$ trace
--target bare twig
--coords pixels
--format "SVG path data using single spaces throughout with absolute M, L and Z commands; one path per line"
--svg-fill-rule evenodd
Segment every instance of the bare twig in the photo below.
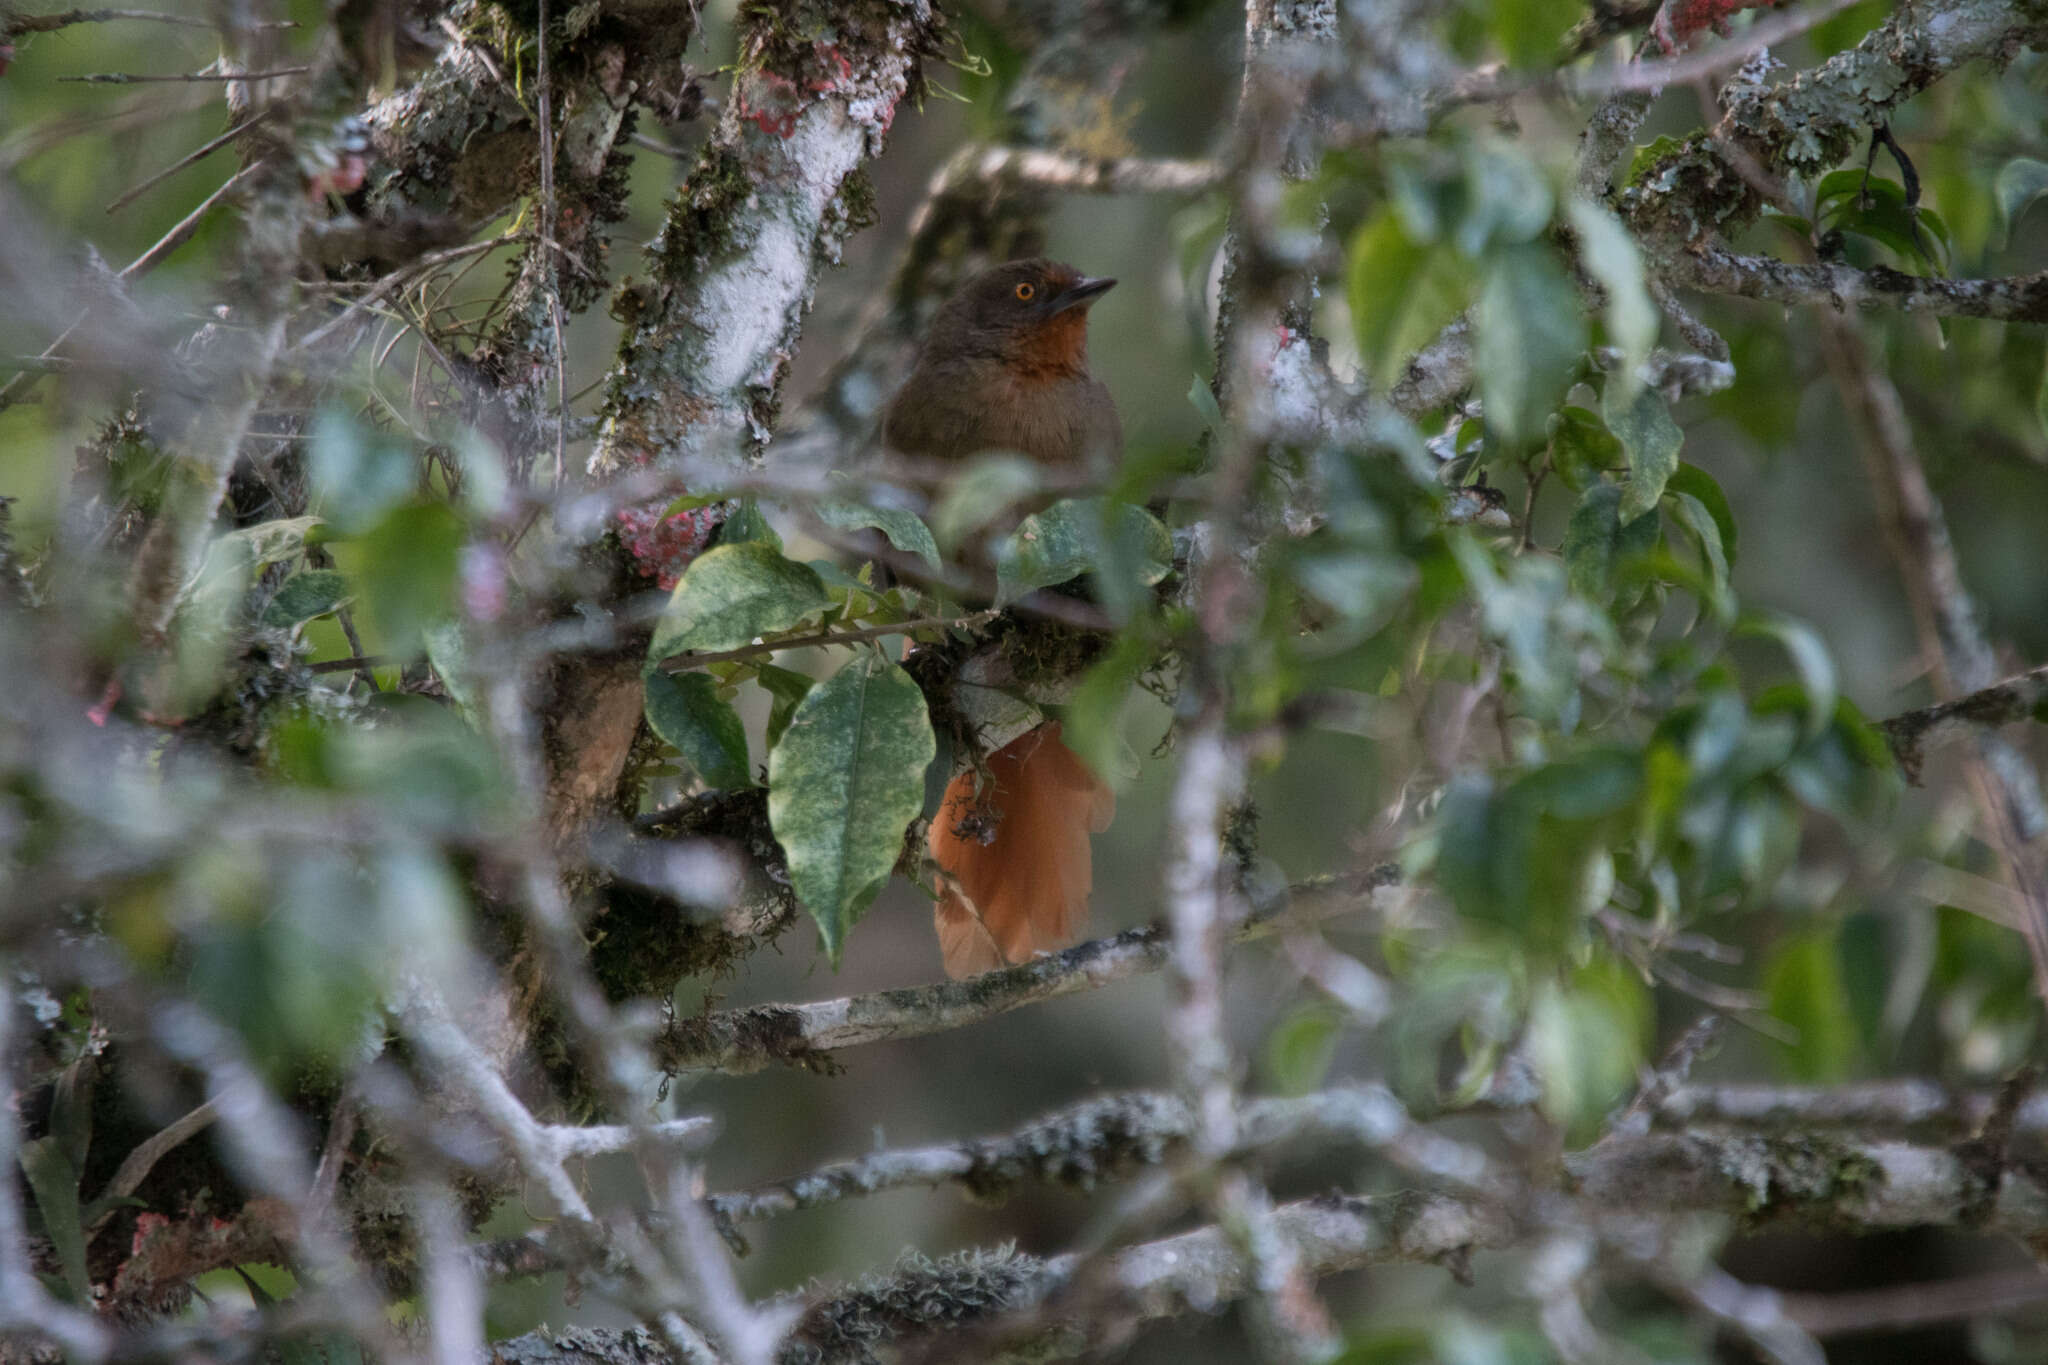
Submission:
M 928 630 L 974 630 L 997 619 L 1003 613 L 1001 608 L 992 608 L 958 617 L 924 617 L 850 630 L 825 630 L 719 651 L 673 655 L 660 662 L 664 672 L 679 672 L 723 662 L 760 657 L 785 650 L 810 647 L 848 646 L 882 638 Z
M 259 72 L 207 72 L 168 74 L 101 73 L 57 77 L 58 82 L 69 82 L 120 85 L 161 82 L 176 82 L 189 83 L 222 81 L 251 82 L 306 74 L 313 69 L 307 65 Z
M 280 106 L 265 105 L 255 113 L 181 157 L 170 165 L 146 178 L 110 202 L 104 211 L 111 215 L 155 186 L 236 139 L 261 122 Z

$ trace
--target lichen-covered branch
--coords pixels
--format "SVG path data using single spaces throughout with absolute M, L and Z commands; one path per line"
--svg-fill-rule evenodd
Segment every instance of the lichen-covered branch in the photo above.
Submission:
M 2038 1246 L 2048 1234 L 2048 1189 L 2035 1172 L 2019 1163 L 1984 1163 L 1945 1147 L 1807 1132 L 1779 1135 L 1654 1133 L 1608 1140 L 1565 1158 L 1567 1205 L 1517 1208 L 1485 1199 L 1416 1191 L 1371 1198 L 1339 1194 L 1280 1205 L 1271 1218 L 1302 1271 L 1320 1277 L 1368 1265 L 1404 1262 L 1462 1265 L 1471 1252 L 1517 1244 L 1537 1223 L 1599 1219 L 1624 1210 L 1633 1215 L 1712 1212 L 1754 1227 L 1784 1221 L 1861 1233 L 1925 1225 L 2009 1235 Z M 908 1344 L 925 1332 L 958 1328 L 1035 1307 L 1064 1285 L 1077 1264 L 1072 1256 L 1045 1260 L 1008 1251 L 971 1253 L 935 1263 L 914 1259 L 807 1309 L 781 1359 L 815 1365 L 871 1361 L 884 1343 Z M 1102 1293 L 1089 1301 L 1092 1316 L 1147 1320 L 1210 1311 L 1251 1291 L 1244 1262 L 1223 1230 L 1211 1227 L 1115 1252 L 1099 1269 Z M 639 1362 L 661 1359 L 644 1335 L 582 1332 L 555 1337 L 541 1333 L 497 1345 L 502 1359 L 532 1362 Z M 1089 1324 L 1054 1320 L 1031 1343 L 1034 1359 L 1061 1359 L 1084 1351 L 1092 1340 Z
M 1723 96 L 1724 115 L 1716 134 L 1769 171 L 1812 176 L 1840 162 L 1863 132 L 1885 121 L 1890 111 L 1958 68 L 1981 62 L 2003 65 L 2023 50 L 2048 42 L 2048 18 L 2033 7 L 1999 0 L 1936 0 L 1932 3 L 1900 7 L 1853 48 L 1779 83 L 1743 80 L 1730 83 Z M 1708 134 L 1702 134 L 1642 173 L 1619 196 L 1619 207 L 1631 226 L 1657 240 L 1653 247 L 1699 242 L 1712 233 L 1748 221 L 1758 204 L 1757 189 Z
M 1928 751 L 2019 721 L 2043 719 L 2043 707 L 2048 704 L 2048 664 L 1939 704 L 1891 717 L 1878 724 L 1907 778 L 1917 780 Z
M 845 234 L 867 221 L 869 188 L 857 172 L 880 148 L 937 35 L 939 20 L 927 4 L 864 3 L 836 8 L 785 0 L 746 11 L 739 70 L 720 120 L 692 173 L 670 204 L 664 229 L 652 248 L 653 283 L 621 343 L 592 470 L 604 476 L 641 463 L 667 464 L 698 451 L 737 459 L 763 445 L 777 424 L 780 390 L 820 268 L 836 259 Z
M 1666 282 L 1688 288 L 1789 304 L 1816 305 L 1837 309 L 1890 310 L 2035 323 L 2048 322 L 2048 272 L 2003 278 L 1969 279 L 1913 275 L 1881 266 L 1865 269 L 1830 263 L 1803 265 L 1764 256 L 1743 255 L 1710 246 L 1670 254 L 1659 266 Z
M 1150 924 L 966 980 L 890 990 L 806 1004 L 751 1006 L 678 1021 L 655 1043 L 656 1059 L 669 1072 L 707 1070 L 746 1075 L 779 1064 L 827 1068 L 836 1049 L 950 1031 L 1040 1001 L 1089 990 L 1161 969 L 1168 955 L 1165 930 Z M 1299 915 L 1321 916 L 1343 912 L 1394 881 L 1394 869 L 1381 867 L 1359 885 L 1305 907 L 1271 906 L 1252 913 L 1234 930 L 1233 938 L 1242 942 L 1272 933 Z
M 1000 1199 L 1021 1183 L 1043 1181 L 1087 1189 L 1144 1167 L 1160 1165 L 1185 1149 L 1194 1125 L 1185 1099 L 1151 1091 L 1098 1096 L 1039 1118 L 1009 1133 L 922 1148 L 887 1150 L 826 1165 L 796 1177 L 712 1197 L 717 1215 L 733 1223 L 765 1220 L 804 1209 L 899 1188 L 956 1183 L 979 1200 Z M 1300 1140 L 1348 1140 L 1387 1150 L 1396 1164 L 1436 1179 L 1470 1187 L 1484 1176 L 1485 1158 L 1474 1149 L 1414 1128 L 1400 1101 L 1381 1086 L 1350 1086 L 1301 1097 L 1251 1100 L 1241 1107 L 1237 1151 L 1249 1153 Z

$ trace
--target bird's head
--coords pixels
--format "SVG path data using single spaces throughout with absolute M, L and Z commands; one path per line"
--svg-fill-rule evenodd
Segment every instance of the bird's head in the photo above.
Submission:
M 1025 376 L 1049 377 L 1086 372 L 1086 318 L 1089 307 L 1117 282 L 1114 278 L 1088 277 L 1068 265 L 1039 257 L 1006 263 L 976 275 L 938 312 L 926 346 L 941 356 L 990 356 L 1003 359 Z

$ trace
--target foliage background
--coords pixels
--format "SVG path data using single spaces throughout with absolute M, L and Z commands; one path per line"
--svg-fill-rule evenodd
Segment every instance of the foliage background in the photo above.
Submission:
M 1909 1075 L 1990 1087 L 2040 1051 L 2039 1012 L 2020 939 L 1953 905 L 1955 887 L 2006 903 L 1952 751 L 1931 764 L 1925 785 L 1853 793 L 1848 816 L 1811 819 L 1798 860 L 1687 908 L 1687 926 L 1742 949 L 1743 961 L 1699 970 L 1792 1027 L 1790 1043 L 1735 1029 L 1692 1079 L 1842 1082 Z M 1727 340 L 1737 379 L 1728 389 L 1675 403 L 1685 457 L 1724 488 L 1742 544 L 1730 585 L 1746 611 L 1796 619 L 1826 648 L 1843 696 L 1865 717 L 1891 716 L 1932 701 L 1925 664 L 1856 439 L 1825 365 L 1815 309 L 1707 296 L 1699 316 Z M 1169 980 L 1155 975 L 918 1040 L 849 1051 L 830 1080 L 787 1068 L 677 1084 L 668 1113 L 717 1113 L 724 1127 L 702 1170 L 711 1189 L 738 1188 L 862 1150 L 1002 1131 L 1092 1089 L 1173 1086 Z M 114 215 L 102 206 L 222 127 L 217 88 L 59 84 L 84 72 L 198 70 L 218 49 L 207 30 L 105 23 L 22 38 L 0 89 L 12 297 L 47 260 L 92 248 L 118 267 L 144 250 L 221 183 L 227 153 L 185 171 Z M 2011 673 L 2048 654 L 2042 332 L 2017 322 L 1875 313 L 1864 328 L 1877 364 L 1898 388 L 1968 582 Z M 1187 449 L 1205 426 L 1188 384 L 1210 377 L 1216 255 L 1226 202 L 1214 196 L 1058 195 L 1045 224 L 1047 253 L 1122 281 L 1093 317 L 1094 366 L 1119 398 L 1134 457 Z M 1499 186 L 1482 164 L 1464 193 L 1513 197 L 1522 175 L 1561 185 L 1570 172 L 1578 108 L 1537 99 L 1464 111 L 1426 138 L 1329 158 L 1311 183 L 1329 210 L 1319 237 L 1331 263 L 1314 316 L 1341 377 L 1400 356 L 1359 356 L 1379 310 L 1421 313 L 1396 339 L 1405 355 L 1471 300 L 1456 290 L 1437 316 L 1408 275 L 1356 265 L 1368 235 L 1399 217 L 1396 166 L 1445 194 L 1477 146 L 1510 159 Z M 850 349 L 934 176 L 960 148 L 1015 129 L 1003 106 L 1031 53 L 1002 5 L 958 14 L 957 69 L 936 68 L 921 108 L 902 111 L 872 171 L 876 220 L 824 275 L 784 392 L 786 412 L 801 409 Z M 1889 126 L 1954 240 L 1940 264 L 1959 278 L 2026 276 L 2048 267 L 2048 218 L 2016 190 L 2026 158 L 2046 158 L 2041 57 L 2027 50 L 2002 71 L 1969 70 L 1903 106 Z M 1253 764 L 1262 884 L 1285 884 L 1411 850 L 1443 827 L 1412 818 L 1387 831 L 1379 818 L 1421 768 L 1410 736 L 1434 703 L 1430 692 L 1365 707 L 1363 720 L 1260 749 Z M 1118 86 L 1067 88 L 1054 142 L 1084 156 L 1205 157 L 1228 147 L 1244 17 L 1225 5 L 1144 9 Z M 798 1214 L 760 1236 L 739 1274 L 752 1294 L 862 1274 L 911 1245 L 935 1253 L 1007 1241 L 1049 1255 L 1083 1235 L 1098 1205 L 1063 1189 L 1027 1187 L 998 1209 L 919 1189 Z M 281 1027 L 316 1052 L 341 1049 L 359 1022 L 350 999 L 279 1024 L 299 980 L 319 999 L 337 988 L 320 966 L 390 953 L 388 918 L 335 912 L 347 875 L 314 858 L 317 934 L 243 959 L 204 906 L 134 911 L 126 942 L 188 932 L 199 944 L 201 996 L 258 1044 Z M 1475 947 L 1477 970 L 1512 997 L 1554 977 L 1594 1010 L 1593 1027 L 1566 1040 L 1592 1090 L 1552 1116 L 1579 1142 L 1702 1006 L 1695 994 L 1641 983 L 1593 936 L 1559 958 Z M 1447 1034 L 1330 1026 L 1285 956 L 1261 949 L 1233 956 L 1228 982 L 1230 1037 L 1260 1091 L 1429 1068 Z M 1471 1323 L 1471 1359 L 1548 1359 L 1507 1253 L 1481 1256 L 1473 1289 L 1428 1266 L 1381 1267 L 1325 1286 L 1362 1359 L 1403 1359 L 1389 1324 L 1429 1326 L 1445 1359 L 1445 1323 Z M 857 926 L 836 974 L 802 923 L 732 973 L 683 981 L 677 1011 L 869 992 L 937 977 L 923 897 L 899 879 Z M 1734 1241 L 1722 1262 L 1743 1279 L 1807 1292 L 1946 1277 L 2017 1263 L 2016 1253 L 1960 1232 L 1917 1231 L 1852 1242 L 1784 1231 Z M 32 555 L 57 532 L 74 458 L 125 399 L 128 375 L 77 373 L 0 414 L 0 471 L 17 543 Z M 1171 760 L 1148 759 L 1098 848 L 1095 930 L 1107 935 L 1156 916 Z M 1465 65 L 1546 66 L 1579 6 L 1464 3 L 1417 21 Z M 234 214 L 220 213 L 139 291 L 141 313 L 195 329 L 246 249 Z M 1998 1323 L 1830 1344 L 1828 1360 L 2029 1359 L 2048 1329 L 2039 1307 Z M 611 261 L 632 275 L 709 117 L 644 131 L 682 154 L 637 149 Z M 625 1321 L 626 1310 L 564 1300 L 560 1273 L 492 1291 L 490 1331 L 510 1336 L 546 1320 Z M 617 357 L 621 327 L 600 305 L 567 319 L 566 391 L 599 384 Z M 1164 1328 L 1141 1340 L 1129 1359 L 1244 1359 L 1235 1317 Z M 1366 924 L 1331 929 L 1331 941 L 1387 969 L 1412 999 L 1434 1000 L 1428 966 Z M 1668 1325 L 1674 1360 L 1707 1358 L 1669 1304 L 1620 1288 L 1612 1310 L 1646 1351 Z M 1850 4 L 1777 52 L 1801 68 L 1854 44 L 1890 9 Z M 1332 1157 L 1279 1168 L 1276 1197 L 1385 1184 L 1377 1164 Z M 524 254 L 511 245 L 482 259 L 446 296 L 456 319 L 487 306 Z M 1779 645 L 1759 638 L 1725 646 L 1749 696 L 1800 677 Z M 740 17 L 715 3 L 689 56 L 717 101 Z M 1554 477 L 1536 495 L 1527 533 L 1539 547 L 1563 543 L 1578 495 Z M 1676 86 L 1654 104 L 1636 143 L 1700 127 L 1695 92 Z M 1122 712 L 1125 737 L 1146 755 L 1168 727 L 1168 708 L 1141 694 Z M 0 352 L 33 356 L 49 341 L 45 317 L 0 309 Z M 394 792 L 417 783 L 417 750 L 376 755 L 358 790 Z M 310 59 L 329 21 L 317 5 L 293 0 L 283 55 Z M 598 1206 L 641 1197 L 629 1164 L 595 1161 L 587 1177 Z M 1841 259 L 1925 273 L 1935 265 L 1852 233 Z M 1487 469 L 1520 524 L 1526 471 L 1495 455 Z M 1471 765 L 1536 769 L 1544 756 L 1505 738 Z M 1743 228 L 1737 251 L 1794 251 L 1780 227 Z M 313 659 L 351 652 L 331 619 L 307 627 Z M 370 653 L 400 650 L 371 600 L 362 621 Z M 228 887 L 243 873 L 186 868 L 164 885 Z M 527 1221 L 517 1197 L 500 1205 L 489 1230 L 506 1235 Z M 108 800 L 179 801 L 176 767 L 154 789 Z M 766 697 L 741 698 L 760 761 Z M 342 571 L 367 575 L 369 549 L 335 546 Z M 520 209 L 475 234 L 478 241 L 531 221 Z M 226 952 L 205 995 L 205 944 Z M 1611 40 L 1592 60 L 1620 60 L 1632 40 Z M 1507 565 L 1513 537 L 1494 537 L 1486 551 Z M 88 669 L 51 685 L 85 695 Z M 1448 274 L 1488 268 L 1490 245 Z M 460 799 L 491 807 L 489 780 Z M 119 587 L 117 568 L 82 601 Z M 573 410 L 599 411 L 601 385 Z

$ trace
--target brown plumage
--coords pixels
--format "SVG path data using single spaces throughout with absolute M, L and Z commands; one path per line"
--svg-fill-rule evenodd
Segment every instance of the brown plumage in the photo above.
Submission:
M 1041 258 L 1000 265 L 972 279 L 937 313 L 912 372 L 885 411 L 882 434 L 888 447 L 909 455 L 956 460 L 988 449 L 1013 450 L 1053 466 L 1114 462 L 1121 454 L 1123 430 L 1108 389 L 1089 375 L 1086 346 L 1086 311 L 1116 281 L 1084 277 L 1071 267 Z
M 906 455 L 958 460 L 984 450 L 1015 450 L 1050 466 L 1107 466 L 1121 454 L 1123 431 L 1111 395 L 1087 370 L 1087 309 L 1116 281 L 1089 278 L 1061 263 L 1036 259 L 1001 265 L 974 278 L 938 312 L 911 374 L 883 414 L 884 443 Z M 969 771 L 951 780 L 929 830 L 928 847 L 941 872 L 935 923 L 947 972 L 959 978 L 1071 944 L 1085 923 L 1092 880 L 1091 836 L 1111 823 L 1113 793 L 1062 743 L 1059 723 L 1048 721 L 989 755 L 984 785 Z

